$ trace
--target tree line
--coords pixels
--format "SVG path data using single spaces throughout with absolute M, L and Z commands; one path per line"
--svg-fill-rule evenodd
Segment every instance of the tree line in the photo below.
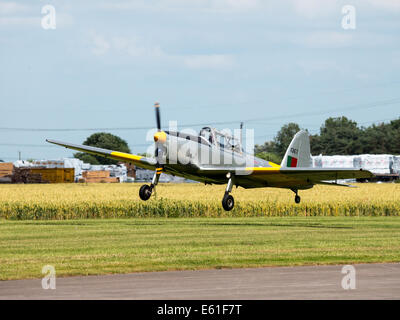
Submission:
M 345 117 L 330 118 L 325 120 L 324 124 L 321 126 L 319 134 L 310 135 L 311 154 L 316 155 L 345 155 L 368 154 L 400 154 L 400 118 L 386 123 L 374 124 L 368 127 L 358 126 L 356 122 Z M 291 122 L 282 126 L 272 141 L 268 141 L 261 145 L 255 145 L 255 154 L 260 157 L 273 162 L 280 163 L 295 133 L 301 130 L 300 126 L 296 123 Z

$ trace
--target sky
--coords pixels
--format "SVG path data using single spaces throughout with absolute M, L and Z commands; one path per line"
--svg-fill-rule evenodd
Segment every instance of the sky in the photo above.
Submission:
M 147 129 L 155 127 L 154 102 L 160 102 L 163 128 L 167 127 L 170 120 L 176 120 L 180 129 L 189 127 L 197 130 L 209 124 L 220 129 L 236 129 L 243 120 L 245 128 L 254 130 L 255 143 L 260 144 L 273 138 L 282 125 L 294 121 L 314 135 L 327 117 L 345 116 L 364 126 L 400 118 L 400 0 L 359 0 L 355 1 L 285 0 L 277 1 L 255 0 L 136 0 L 94 1 L 50 0 L 8 1 L 0 0 L 0 160 L 17 161 L 19 150 L 23 159 L 54 159 L 72 156 L 73 151 L 47 144 L 46 138 L 81 144 L 90 134 L 99 131 L 111 132 L 126 140 L 133 153 L 144 152 L 153 141 Z M 348 12 L 341 12 L 346 4 L 354 7 L 355 28 L 345 28 Z M 55 9 L 55 28 L 48 28 L 48 18 L 47 4 Z

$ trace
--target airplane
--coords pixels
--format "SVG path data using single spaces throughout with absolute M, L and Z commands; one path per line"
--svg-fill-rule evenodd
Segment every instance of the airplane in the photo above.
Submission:
M 201 128 L 199 135 L 195 135 L 177 131 L 161 130 L 160 109 L 159 102 L 154 104 L 156 117 L 157 131 L 154 135 L 155 149 L 154 157 L 147 157 L 94 147 L 63 142 L 46 138 L 47 142 L 75 150 L 132 164 L 138 167 L 155 171 L 151 183 L 142 185 L 139 191 L 139 198 L 145 201 L 150 198 L 158 183 L 162 172 L 207 184 L 227 184 L 222 201 L 223 208 L 228 212 L 234 208 L 234 199 L 231 194 L 233 186 L 242 187 L 246 189 L 268 187 L 291 189 L 295 194 L 295 203 L 300 203 L 301 199 L 298 194 L 299 190 L 311 189 L 316 184 L 352 187 L 350 185 L 338 183 L 338 179 L 367 179 L 374 176 L 370 171 L 353 168 L 317 168 L 312 166 L 309 136 L 307 131 L 302 130 L 296 133 L 288 148 L 280 165 L 264 160 L 244 151 L 242 145 L 243 140 L 210 127 Z

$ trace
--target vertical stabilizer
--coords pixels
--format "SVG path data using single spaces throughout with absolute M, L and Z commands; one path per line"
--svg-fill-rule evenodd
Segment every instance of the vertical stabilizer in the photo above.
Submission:
M 286 152 L 281 164 L 281 168 L 290 167 L 312 167 L 312 159 L 310 153 L 310 147 L 309 136 L 307 132 L 302 130 L 295 135 L 290 144 Z

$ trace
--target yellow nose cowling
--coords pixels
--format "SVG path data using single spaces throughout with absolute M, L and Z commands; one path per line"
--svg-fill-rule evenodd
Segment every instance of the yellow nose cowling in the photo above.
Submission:
M 164 143 L 166 142 L 167 136 L 165 132 L 161 131 L 154 133 L 154 140 L 155 142 Z

